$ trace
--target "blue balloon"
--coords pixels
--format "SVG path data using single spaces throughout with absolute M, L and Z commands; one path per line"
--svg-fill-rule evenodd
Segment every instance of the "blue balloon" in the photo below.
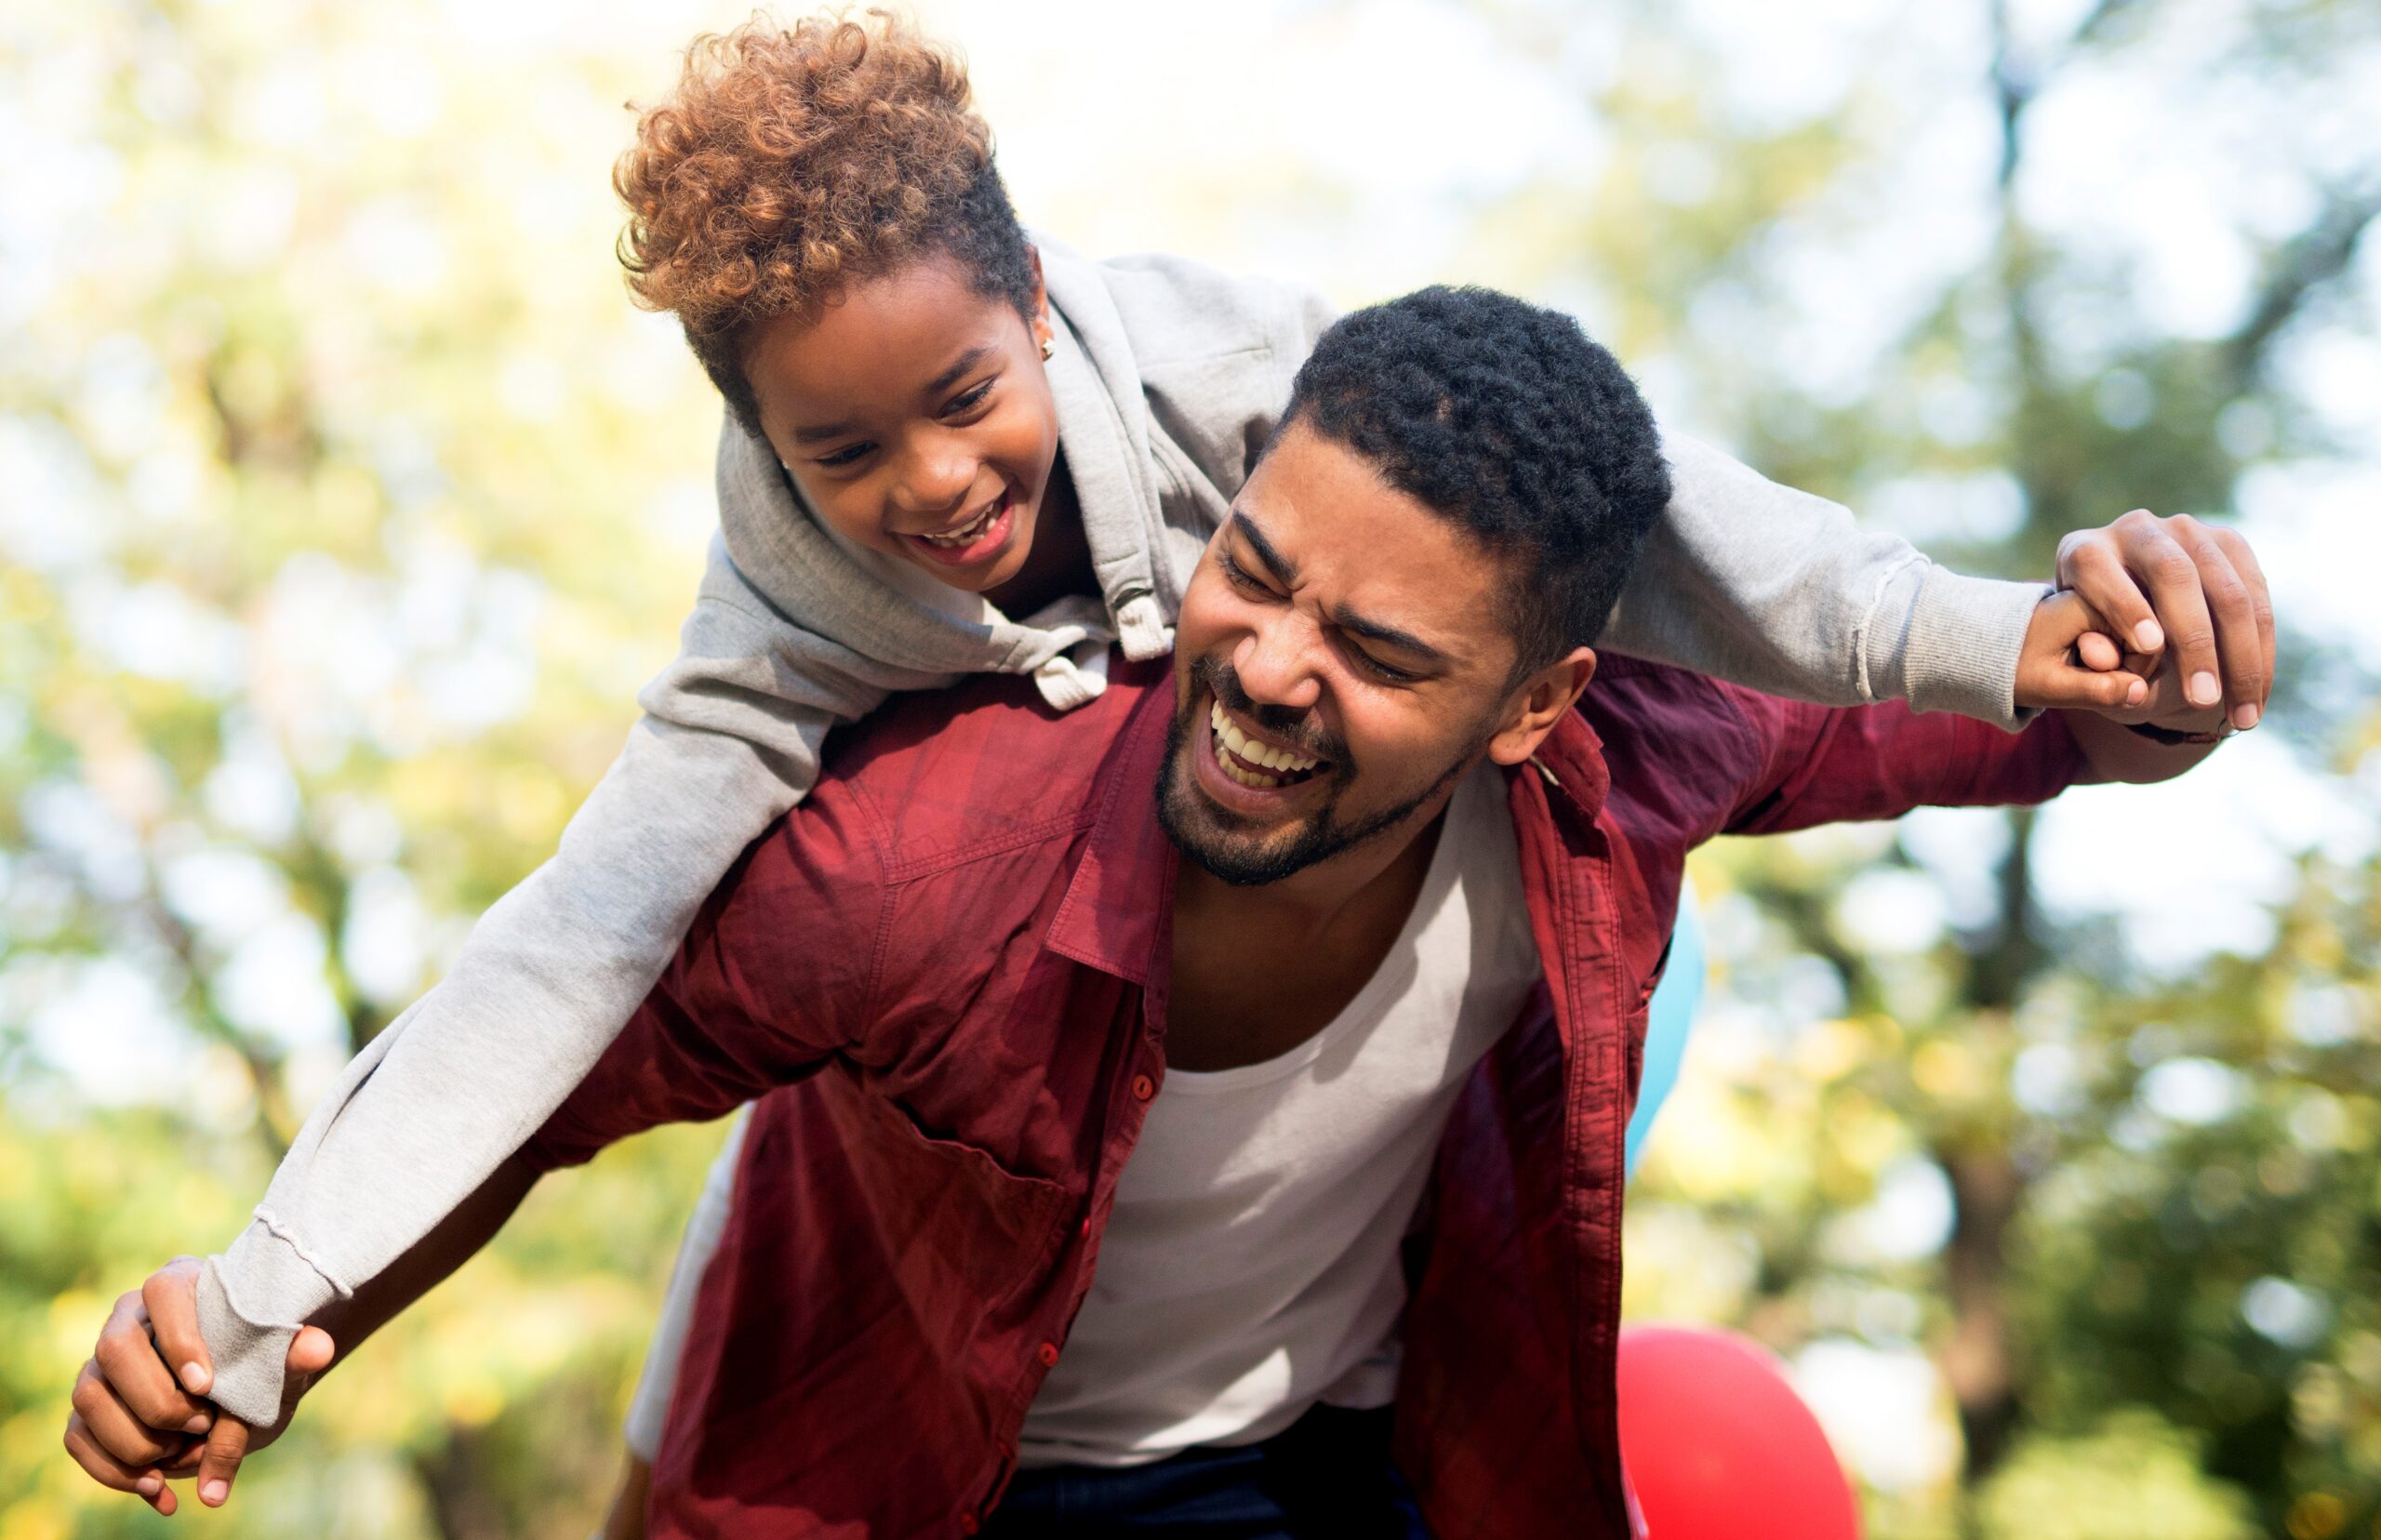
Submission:
M 1649 1004 L 1648 1022 L 1639 1095 L 1626 1135 L 1626 1170 L 1632 1175 L 1650 1128 L 1676 1082 L 1706 981 L 1707 961 L 1704 941 L 1691 886 L 1682 890 L 1669 962 Z

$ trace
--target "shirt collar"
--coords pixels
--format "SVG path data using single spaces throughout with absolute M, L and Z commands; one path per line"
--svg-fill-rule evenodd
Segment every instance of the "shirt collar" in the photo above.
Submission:
M 1177 854 L 1156 816 L 1155 800 L 1176 696 L 1172 667 L 1161 662 L 1155 680 L 1134 706 L 1101 773 L 1104 789 L 1090 835 L 1048 935 L 1048 945 L 1064 956 L 1149 988 L 1158 971 L 1160 945 L 1173 909 Z
M 1600 813 L 1610 789 L 1610 772 L 1603 754 L 1601 737 L 1579 709 L 1566 711 L 1541 741 L 1530 763 L 1548 784 L 1553 797 L 1570 802 L 1583 818 L 1591 823 Z

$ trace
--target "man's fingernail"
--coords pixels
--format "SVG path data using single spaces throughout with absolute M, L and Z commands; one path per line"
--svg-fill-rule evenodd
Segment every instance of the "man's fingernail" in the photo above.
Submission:
M 181 1366 L 180 1376 L 186 1387 L 193 1393 L 203 1393 L 208 1388 L 209 1377 L 206 1371 L 194 1361 Z
M 153 1473 L 141 1477 L 136 1483 L 136 1489 L 143 1497 L 154 1498 L 163 1490 L 163 1482 L 160 1477 Z
M 2126 694 L 2126 705 L 2131 706 L 2138 706 L 2146 698 L 2147 691 L 2146 684 L 2136 679 L 2128 684 Z
M 2192 675 L 2189 682 L 2188 693 L 2193 704 L 2203 706 L 2214 705 L 2220 697 L 2221 687 L 2216 676 L 2210 672 L 2202 670 Z
M 2246 731 L 2255 726 L 2261 716 L 2259 708 L 2253 704 L 2243 703 L 2236 708 L 2233 716 L 2234 724 L 2238 730 Z
M 199 1494 L 202 1501 L 210 1506 L 219 1506 L 228 1496 L 229 1481 L 218 1477 L 202 1484 Z
M 184 1432 L 195 1435 L 206 1433 L 211 1427 L 211 1418 L 204 1413 L 193 1415 L 184 1426 Z
M 2162 644 L 2162 631 L 2155 621 L 2146 619 L 2135 626 L 2135 636 L 2138 648 L 2145 653 L 2157 651 Z

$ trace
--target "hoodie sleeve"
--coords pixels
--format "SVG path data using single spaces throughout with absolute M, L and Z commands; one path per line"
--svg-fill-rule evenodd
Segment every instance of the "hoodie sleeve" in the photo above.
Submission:
M 1771 482 L 1711 446 L 1678 432 L 1664 433 L 1674 489 L 1663 520 L 1650 532 L 1602 644 L 1618 652 L 1691 669 L 1765 692 L 1836 707 L 1903 699 L 1919 711 L 1949 710 L 2013 729 L 2025 719 L 2013 701 L 2016 669 L 2025 631 L 2047 585 L 1967 578 L 1940 568 L 1897 536 L 1860 529 L 1845 507 Z
M 810 790 L 830 726 L 874 709 L 885 694 L 833 667 L 833 649 L 774 614 L 715 543 L 700 600 L 683 629 L 681 656 L 640 697 L 645 710 L 621 754 L 566 828 L 555 855 L 485 914 L 445 979 L 372 1042 L 308 1120 L 245 1231 L 206 1264 L 199 1287 L 200 1331 L 216 1365 L 212 1398 L 234 1415 L 259 1425 L 276 1421 L 286 1347 L 298 1325 L 406 1253 L 511 1156 L 581 1081 L 655 984 L 698 909 L 748 843 Z
M 2016 664 L 2026 627 L 2045 586 L 1970 578 L 1937 567 L 1898 537 L 1861 530 L 1844 507 L 1772 483 L 1709 445 L 1671 432 L 1663 441 L 1674 479 L 1672 501 L 1647 540 L 1603 638 L 1610 649 L 1825 705 L 1856 705 L 1906 698 L 1917 710 L 1950 710 L 2012 728 L 2025 716 L 2013 704 Z M 1092 346 L 1133 364 L 1110 369 L 1111 382 L 1137 374 L 1137 399 L 1118 392 L 1119 413 L 1148 412 L 1147 447 L 1158 472 L 1174 585 L 1165 596 L 1171 604 L 1287 405 L 1296 374 L 1337 313 L 1324 296 L 1297 285 L 1225 274 L 1179 258 L 1144 255 L 1090 265 L 1055 246 L 1064 279 L 1051 282 Z M 1097 284 L 1081 281 L 1074 268 L 1088 266 Z

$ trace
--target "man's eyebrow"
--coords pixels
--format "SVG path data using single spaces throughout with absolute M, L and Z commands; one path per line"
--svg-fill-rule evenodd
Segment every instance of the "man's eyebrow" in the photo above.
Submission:
M 1449 661 L 1447 655 L 1438 648 L 1398 628 L 1373 620 L 1342 607 L 1333 612 L 1332 622 L 1344 631 L 1358 636 L 1403 652 L 1433 665 L 1443 665 Z
M 1230 524 L 1250 546 L 1270 575 L 1285 586 L 1295 586 L 1297 578 L 1297 565 L 1284 556 L 1265 537 L 1244 511 L 1235 508 L 1230 514 Z
M 920 394 L 930 396 L 942 392 L 978 366 L 996 350 L 988 343 L 969 348 L 924 388 Z M 795 428 L 791 435 L 796 443 L 808 444 L 824 442 L 847 436 L 856 431 L 847 421 Z
M 1401 629 L 1341 607 L 1330 616 L 1334 624 L 1351 634 L 1401 651 L 1432 665 L 1443 665 L 1450 660 L 1443 650 Z M 1297 567 L 1268 541 L 1246 513 L 1234 508 L 1230 517 L 1231 525 L 1248 544 L 1274 579 L 1289 587 L 1297 584 Z

